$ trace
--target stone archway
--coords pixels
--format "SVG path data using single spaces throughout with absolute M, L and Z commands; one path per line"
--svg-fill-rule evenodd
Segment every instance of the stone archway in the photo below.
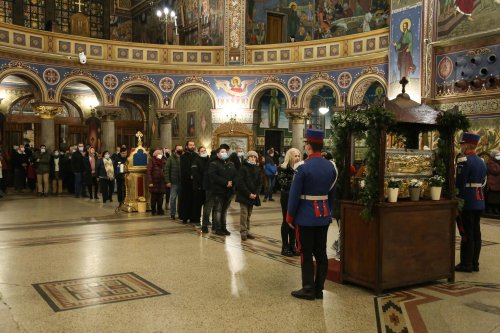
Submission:
M 7 77 L 11 75 L 19 77 L 30 84 L 35 88 L 33 92 L 35 99 L 41 102 L 46 102 L 49 98 L 48 91 L 44 83 L 40 77 L 33 72 L 27 69 L 14 67 L 0 72 L 0 83 Z
M 212 103 L 211 108 L 213 109 L 217 108 L 217 98 L 215 93 L 206 85 L 201 83 L 195 82 L 187 83 L 177 87 L 173 92 L 172 96 L 171 96 L 169 105 L 167 107 L 175 110 L 175 106 L 182 94 L 187 91 L 195 89 L 199 89 L 207 93 Z
M 63 92 L 67 85 L 74 82 L 81 83 L 89 87 L 93 92 L 96 96 L 101 106 L 107 104 L 106 93 L 103 87 L 99 84 L 97 80 L 91 77 L 82 75 L 74 75 L 76 76 L 71 76 L 67 78 L 60 82 L 55 93 L 54 101 L 60 102 L 62 97 Z
M 134 86 L 138 86 L 146 88 L 146 90 L 149 90 L 155 98 L 156 108 L 160 108 L 164 105 L 163 98 L 161 92 L 157 86 L 151 82 L 145 79 L 135 79 L 137 80 L 132 80 L 125 83 L 118 88 L 115 94 L 114 105 L 117 107 L 119 107 L 120 100 L 123 93 L 129 88 Z
M 332 89 L 336 96 L 337 106 L 341 106 L 343 102 L 341 96 L 340 90 L 332 81 L 320 79 L 321 80 L 316 80 L 312 81 L 305 85 L 298 97 L 299 101 L 299 106 L 309 113 L 309 104 L 312 97 L 317 89 L 325 86 Z
M 378 74 L 367 74 L 360 77 L 351 85 L 351 89 L 349 90 L 347 98 L 349 105 L 357 105 L 362 104 L 365 95 L 368 89 L 373 83 L 377 82 L 381 84 L 387 93 L 387 84 L 385 79 L 382 75 Z
M 260 99 L 266 90 L 272 89 L 276 89 L 280 91 L 284 94 L 286 101 L 286 108 L 290 108 L 292 105 L 292 98 L 289 91 L 282 85 L 274 82 L 270 82 L 261 85 L 252 90 L 251 94 L 249 98 L 249 108 L 256 110 L 258 105 L 257 105 Z

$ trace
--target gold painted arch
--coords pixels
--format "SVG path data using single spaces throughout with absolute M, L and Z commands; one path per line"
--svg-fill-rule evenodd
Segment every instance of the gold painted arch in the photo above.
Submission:
M 348 94 L 347 98 L 349 105 L 357 105 L 361 104 L 366 93 L 368 89 L 373 83 L 378 82 L 384 87 L 386 94 L 388 89 L 386 79 L 382 75 L 378 74 L 367 74 L 360 77 L 352 84 Z
M 205 85 L 200 83 L 193 82 L 191 83 L 187 83 L 178 87 L 174 90 L 172 95 L 170 99 L 170 105 L 168 105 L 168 108 L 175 109 L 175 105 L 180 97 L 183 93 L 194 89 L 200 89 L 208 94 L 212 102 L 211 109 L 213 109 L 217 108 L 217 99 L 216 95 L 209 87 Z
M 60 102 L 62 97 L 62 93 L 67 85 L 73 82 L 77 82 L 86 84 L 94 93 L 99 101 L 100 105 L 107 105 L 106 93 L 103 87 L 94 79 L 90 77 L 86 76 L 79 75 L 77 76 L 72 76 L 65 79 L 61 81 L 57 87 L 54 100 L 56 102 Z
M 285 87 L 279 84 L 275 83 L 267 83 L 262 85 L 255 88 L 251 93 L 249 99 L 249 108 L 256 110 L 258 109 L 258 103 L 260 99 L 266 90 L 271 89 L 276 89 L 280 91 L 284 94 L 286 101 L 286 108 L 291 108 L 292 104 L 291 100 L 292 100 L 290 93 Z
M 301 91 L 298 97 L 299 104 L 298 105 L 306 110 L 309 108 L 310 101 L 312 97 L 315 90 L 324 86 L 331 88 L 334 92 L 336 96 L 336 100 L 337 106 L 342 106 L 343 101 L 342 100 L 340 91 L 338 87 L 332 82 L 328 80 L 321 79 L 319 80 L 315 80 L 307 83 Z
M 155 96 L 156 100 L 156 108 L 162 108 L 163 104 L 163 97 L 158 87 L 154 84 L 148 81 L 140 80 L 133 80 L 127 82 L 119 87 L 116 92 L 114 102 L 115 106 L 119 107 L 120 100 L 121 96 L 126 89 L 135 86 L 139 86 L 143 87 L 147 89 Z
M 0 73 L 0 83 L 5 78 L 10 75 L 17 76 L 22 78 L 35 87 L 34 95 L 35 99 L 39 99 L 40 102 L 44 102 L 48 101 L 48 91 L 44 83 L 41 78 L 34 73 L 28 70 L 20 68 L 14 68 L 10 69 L 7 69 L 1 72 Z

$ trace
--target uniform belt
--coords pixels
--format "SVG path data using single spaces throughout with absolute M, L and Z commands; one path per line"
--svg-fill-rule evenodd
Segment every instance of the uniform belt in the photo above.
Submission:
M 474 188 L 483 187 L 483 184 L 479 183 L 467 183 L 466 182 L 465 187 Z
M 319 195 L 315 196 L 309 195 L 302 195 L 301 194 L 300 199 L 309 200 L 313 200 L 311 201 L 318 200 L 328 200 L 328 195 Z

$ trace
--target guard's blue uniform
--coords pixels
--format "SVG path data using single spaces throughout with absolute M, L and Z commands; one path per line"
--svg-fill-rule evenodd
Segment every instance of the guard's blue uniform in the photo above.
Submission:
M 302 164 L 297 167 L 295 176 L 289 193 L 289 197 L 287 215 L 287 223 L 303 226 L 324 226 L 332 223 L 331 208 L 333 207 L 334 193 L 334 187 L 337 177 L 337 171 L 333 162 L 325 159 L 319 154 L 313 154 Z M 323 197 L 325 199 L 311 200 L 316 197 Z
M 332 221 L 331 210 L 333 206 L 334 194 L 334 187 L 337 177 L 337 171 L 335 165 L 330 161 L 323 158 L 319 152 L 309 155 L 302 165 L 298 165 L 289 194 L 288 208 L 286 220 L 291 225 L 295 224 L 297 245 L 301 256 L 302 280 L 302 290 L 292 293 L 295 297 L 304 298 L 322 298 L 322 292 L 328 269 L 328 259 L 326 253 L 327 234 L 329 225 Z M 316 260 L 316 277 L 314 271 L 313 254 Z
M 468 152 L 466 156 L 462 157 L 457 160 L 457 165 L 456 186 L 459 192 L 458 196 L 464 200 L 464 205 L 458 223 L 459 230 L 461 235 L 460 262 L 455 268 L 455 270 L 468 272 L 473 271 L 479 271 L 479 258 L 481 247 L 480 216 L 485 207 L 483 187 L 486 179 L 487 169 L 484 161 L 473 152 Z M 472 137 L 472 134 L 465 133 L 464 136 L 467 134 Z

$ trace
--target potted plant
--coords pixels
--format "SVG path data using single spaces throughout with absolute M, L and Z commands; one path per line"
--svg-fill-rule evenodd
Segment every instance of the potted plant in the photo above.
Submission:
M 420 196 L 421 191 L 422 181 L 421 181 L 417 179 L 411 179 L 409 183 L 409 187 L 410 199 L 412 201 L 418 201 Z
M 439 175 L 434 175 L 433 177 L 429 178 L 429 182 L 431 197 L 432 200 L 440 200 L 441 193 L 442 187 L 445 181 L 444 177 L 443 177 Z
M 399 188 L 400 188 L 402 184 L 401 180 L 392 178 L 388 181 L 388 202 L 397 202 L 397 200 L 399 192 Z

